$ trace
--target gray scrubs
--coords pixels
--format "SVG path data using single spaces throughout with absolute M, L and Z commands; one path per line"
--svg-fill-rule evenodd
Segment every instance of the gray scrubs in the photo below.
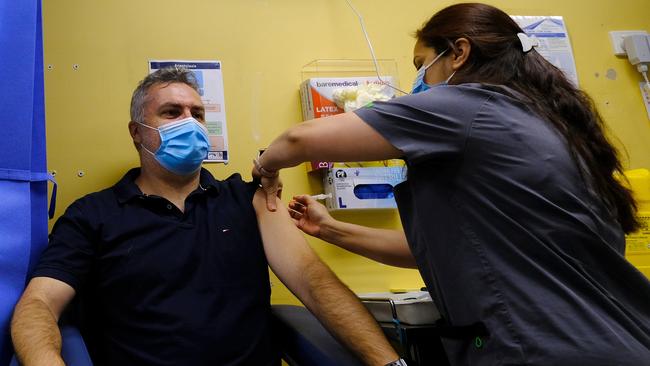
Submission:
M 426 92 L 373 104 L 354 112 L 403 153 L 409 169 L 407 181 L 396 187 L 396 197 L 404 229 L 423 278 L 444 317 L 451 326 L 465 326 L 481 321 L 491 333 L 487 338 L 442 339 L 452 365 L 631 365 L 650 365 L 650 282 L 624 258 L 624 235 L 619 225 L 610 216 L 597 196 L 583 182 L 564 140 L 551 125 L 518 100 L 515 93 L 503 87 L 474 84 L 438 86 Z

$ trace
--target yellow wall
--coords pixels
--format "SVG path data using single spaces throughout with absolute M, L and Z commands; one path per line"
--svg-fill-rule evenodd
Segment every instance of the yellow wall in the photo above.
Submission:
M 55 171 L 59 186 L 57 218 L 75 198 L 111 185 L 129 168 L 139 164 L 127 131 L 129 97 L 137 82 L 146 75 L 148 59 L 217 59 L 223 62 L 224 82 L 231 157 L 230 165 L 208 165 L 218 179 L 240 171 L 248 180 L 252 158 L 257 148 L 264 146 L 283 130 L 301 120 L 298 92 L 302 66 L 315 59 L 363 59 L 369 57 L 358 22 L 343 0 L 190 0 L 186 1 L 146 0 L 43 0 L 45 64 L 54 68 L 45 70 L 49 169 Z M 650 31 L 650 2 L 646 0 L 593 1 L 579 0 L 554 0 L 538 1 L 502 0 L 489 2 L 514 15 L 561 15 L 565 17 L 573 45 L 581 87 L 591 94 L 612 131 L 620 140 L 629 154 L 628 168 L 650 167 L 650 126 L 638 88 L 640 77 L 627 61 L 613 57 L 607 31 L 612 30 L 643 29 Z M 401 86 L 409 87 L 415 72 L 411 64 L 412 32 L 437 10 L 453 2 L 447 1 L 413 0 L 397 2 L 390 0 L 354 0 L 356 7 L 363 14 L 378 57 L 396 60 Z M 417 271 L 391 269 L 311 239 L 311 244 L 353 290 L 360 292 L 422 286 Z M 387 228 L 400 227 L 397 212 L 342 213 L 339 218 L 353 222 Z M 304 166 L 283 171 L 285 198 L 311 190 Z M 295 301 L 282 285 L 274 280 L 273 302 L 291 302 Z M 617 75 L 614 80 L 604 77 L 610 68 Z M 78 170 L 86 174 L 82 177 L 77 176 Z

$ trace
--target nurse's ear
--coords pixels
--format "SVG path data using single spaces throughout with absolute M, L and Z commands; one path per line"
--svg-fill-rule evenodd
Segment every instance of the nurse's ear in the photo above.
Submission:
M 462 67 L 469 57 L 471 50 L 471 45 L 468 39 L 464 38 L 458 38 L 454 43 L 453 51 L 452 56 L 452 62 L 451 66 L 454 71 L 458 70 Z

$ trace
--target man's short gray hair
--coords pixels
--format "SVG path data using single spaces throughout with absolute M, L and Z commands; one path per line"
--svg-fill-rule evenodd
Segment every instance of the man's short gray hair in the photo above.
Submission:
M 197 81 L 193 72 L 187 69 L 173 66 L 160 69 L 148 75 L 139 83 L 132 96 L 130 108 L 130 115 L 131 121 L 144 123 L 144 106 L 146 102 L 147 92 L 153 85 L 161 83 L 165 84 L 174 83 L 183 83 L 193 88 L 198 94 L 199 90 Z

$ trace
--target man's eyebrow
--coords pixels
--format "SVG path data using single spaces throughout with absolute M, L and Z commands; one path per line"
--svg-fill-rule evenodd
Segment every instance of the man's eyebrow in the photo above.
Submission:
M 183 104 L 171 102 L 167 102 L 159 106 L 158 109 L 159 110 L 170 107 L 175 108 L 184 108 Z M 199 105 L 195 105 L 190 107 L 193 110 L 198 110 L 203 111 L 205 110 L 204 106 Z
M 170 107 L 177 108 L 182 108 L 182 105 L 178 103 L 177 103 L 167 102 L 169 103 L 165 103 L 159 106 L 158 109 L 161 110 L 161 109 Z

